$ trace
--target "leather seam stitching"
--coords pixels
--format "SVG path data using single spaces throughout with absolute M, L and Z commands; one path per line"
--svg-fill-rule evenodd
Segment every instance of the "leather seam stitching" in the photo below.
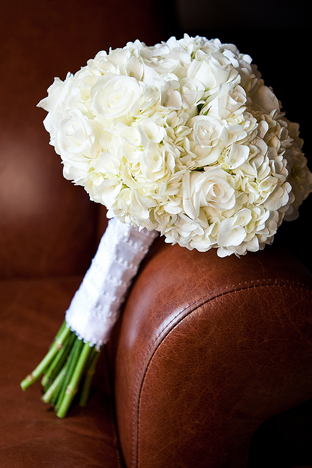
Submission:
M 137 389 L 138 387 L 137 397 L 134 397 L 134 417 L 133 445 L 134 449 L 133 454 L 133 467 L 138 468 L 139 443 L 140 419 L 140 406 L 142 390 L 146 376 L 152 360 L 158 349 L 169 334 L 172 329 L 171 326 L 174 321 L 177 320 L 176 326 L 184 319 L 190 315 L 203 305 L 230 293 L 262 287 L 289 287 L 302 290 L 303 289 L 312 290 L 312 287 L 307 284 L 301 282 L 286 280 L 274 279 L 270 278 L 268 279 L 262 279 L 240 282 L 224 288 L 216 289 L 186 306 L 174 317 L 168 323 L 154 338 L 148 349 L 144 354 L 144 362 L 141 366 L 138 375 L 136 383 Z M 157 344 L 157 342 L 163 333 L 165 334 Z M 182 316 L 188 309 L 190 310 L 186 315 Z M 139 376 L 141 375 L 144 368 L 145 369 L 141 378 Z M 205 301 L 208 297 L 209 299 Z

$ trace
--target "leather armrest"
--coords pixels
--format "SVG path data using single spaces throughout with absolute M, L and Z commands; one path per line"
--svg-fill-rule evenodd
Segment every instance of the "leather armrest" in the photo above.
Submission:
M 127 301 L 119 332 L 115 368 L 115 391 L 117 422 L 121 445 L 127 468 L 200 467 L 234 466 L 240 468 L 246 465 L 250 440 L 256 428 L 267 418 L 298 404 L 312 396 L 312 375 L 310 371 L 312 354 L 312 316 L 311 312 L 312 280 L 310 273 L 287 251 L 274 245 L 254 254 L 250 253 L 240 259 L 233 256 L 221 259 L 217 257 L 215 250 L 203 253 L 161 243 L 153 254 L 144 264 Z

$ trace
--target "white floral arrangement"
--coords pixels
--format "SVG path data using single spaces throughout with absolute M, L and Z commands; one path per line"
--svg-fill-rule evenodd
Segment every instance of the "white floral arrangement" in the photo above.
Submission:
M 130 42 L 123 48 L 100 52 L 74 75 L 69 73 L 64 82 L 57 78 L 48 90 L 48 96 L 38 104 L 48 112 L 43 123 L 50 134 L 50 143 L 63 160 L 63 176 L 86 189 L 92 200 L 107 206 L 110 223 L 94 259 L 66 314 L 66 320 L 48 354 L 35 370 L 21 384 L 25 389 L 44 372 L 45 401 L 55 405 L 59 417 L 65 416 L 83 377 L 87 375 L 83 399 L 84 405 L 90 382 L 90 369 L 94 369 L 100 348 L 109 338 L 110 331 L 116 320 L 122 299 L 157 232 L 164 236 L 166 242 L 203 252 L 215 247 L 219 256 L 242 255 L 260 250 L 271 243 L 282 221 L 297 219 L 299 206 L 312 190 L 312 177 L 303 154 L 298 125 L 287 120 L 273 91 L 266 86 L 250 56 L 241 54 L 233 44 L 222 44 L 219 40 L 185 36 L 180 41 L 173 37 L 166 42 L 150 47 L 139 41 Z M 67 381 L 60 385 L 65 374 Z M 71 377 L 66 366 L 71 366 Z
M 192 38 L 186 35 L 180 41 L 173 37 L 166 42 L 150 47 L 137 40 L 121 49 L 100 52 L 74 75 L 68 74 L 64 82 L 57 78 L 48 91 L 48 96 L 38 104 L 49 112 L 43 124 L 51 137 L 50 142 L 62 159 L 64 177 L 84 187 L 93 201 L 104 204 L 108 209 L 108 218 L 116 217 L 123 223 L 158 231 L 166 237 L 166 242 L 201 251 L 216 247 L 220 257 L 232 254 L 244 255 L 248 251 L 256 251 L 270 243 L 283 219 L 295 219 L 298 215 L 298 207 L 311 190 L 312 178 L 301 150 L 303 141 L 299 138 L 298 125 L 287 120 L 273 91 L 265 85 L 260 74 L 248 55 L 241 54 L 234 45 L 199 37 Z

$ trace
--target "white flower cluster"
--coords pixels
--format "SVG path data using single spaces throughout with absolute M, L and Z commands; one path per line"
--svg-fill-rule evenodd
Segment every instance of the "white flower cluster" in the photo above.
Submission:
M 284 218 L 295 219 L 298 214 L 298 207 L 311 190 L 312 178 L 301 150 L 302 142 L 298 135 L 298 126 L 289 122 L 280 109 L 280 104 L 270 88 L 265 86 L 260 74 L 249 56 L 241 54 L 234 45 L 199 37 L 192 38 L 186 35 L 180 41 L 173 37 L 166 42 L 150 47 L 139 41 L 127 44 L 124 48 L 100 52 L 74 75 L 68 74 L 64 82 L 57 78 L 48 91 L 48 96 L 38 104 L 49 112 L 44 122 L 56 151 L 62 157 L 65 177 L 84 187 L 92 200 L 104 204 L 108 209 L 108 216 L 136 226 L 158 231 L 165 236 L 167 242 L 204 251 L 217 246 L 219 256 L 243 255 L 248 251 L 257 251 L 272 241 L 278 227 Z

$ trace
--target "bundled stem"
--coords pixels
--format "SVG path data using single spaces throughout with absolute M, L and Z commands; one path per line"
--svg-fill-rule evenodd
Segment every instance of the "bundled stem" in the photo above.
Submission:
M 80 405 L 85 406 L 89 394 L 92 378 L 94 374 L 96 365 L 101 351 L 88 343 L 85 343 L 77 337 L 75 333 L 71 331 L 64 321 L 53 342 L 47 354 L 39 364 L 21 383 L 22 390 L 25 390 L 43 375 L 41 382 L 44 389 L 43 401 L 54 406 L 57 416 L 61 418 L 65 417 L 75 397 L 79 390 L 80 383 L 84 380 L 80 400 Z
M 86 405 L 88 398 L 90 390 L 92 380 L 100 354 L 100 350 L 95 347 L 93 347 L 89 358 L 89 364 L 87 364 L 87 371 L 79 402 L 80 406 L 84 407 Z

